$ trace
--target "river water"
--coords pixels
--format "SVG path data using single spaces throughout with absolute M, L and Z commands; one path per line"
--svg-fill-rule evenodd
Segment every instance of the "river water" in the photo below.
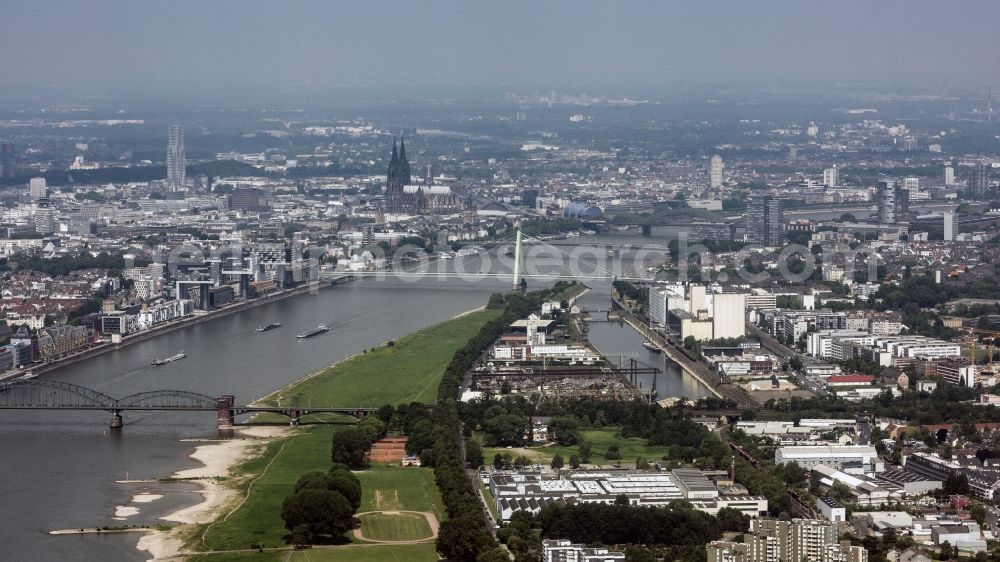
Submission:
M 365 279 L 324 289 L 315 294 L 296 296 L 197 324 L 41 375 L 43 379 L 74 383 L 117 397 L 148 390 L 179 389 L 211 395 L 235 394 L 237 403 L 247 403 L 346 356 L 485 304 L 490 294 L 509 289 L 509 280 L 485 279 L 474 282 L 459 279 L 410 281 Z M 0 542 L 3 560 L 146 560 L 145 554 L 135 549 L 139 534 L 48 536 L 49 530 L 101 526 L 157 524 L 159 517 L 200 500 L 192 485 L 118 484 L 114 480 L 158 478 L 198 464 L 188 457 L 199 439 L 215 438 L 215 413 L 124 412 L 124 429 L 109 431 L 110 413 L 51 411 L 0 411 Z M 698 384 L 641 346 L 642 339 L 626 325 L 594 322 L 590 327 L 590 339 L 600 351 L 631 354 L 650 364 L 659 364 L 664 372 L 656 380 L 660 396 L 702 396 Z M 596 287 L 583 300 L 591 308 L 609 308 L 608 286 Z M 306 339 L 296 339 L 294 334 L 320 324 L 330 326 L 330 332 Z M 162 493 L 164 498 L 148 503 L 132 504 L 129 499 L 136 493 Z M 155 368 L 149 362 L 181 352 L 188 354 L 185 359 Z M 140 512 L 123 520 L 114 518 L 116 506 L 136 506 Z M 283 322 L 281 328 L 258 334 L 255 327 L 271 322 Z

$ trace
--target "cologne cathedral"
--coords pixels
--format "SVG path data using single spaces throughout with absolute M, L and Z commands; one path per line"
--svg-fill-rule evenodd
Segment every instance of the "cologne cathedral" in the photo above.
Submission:
M 410 166 L 405 153 L 405 140 L 401 140 L 398 149 L 394 138 L 390 162 L 387 168 L 387 174 L 384 211 L 388 213 L 454 213 L 463 211 L 463 202 L 461 197 L 447 186 L 434 186 L 428 165 L 423 185 L 413 185 Z

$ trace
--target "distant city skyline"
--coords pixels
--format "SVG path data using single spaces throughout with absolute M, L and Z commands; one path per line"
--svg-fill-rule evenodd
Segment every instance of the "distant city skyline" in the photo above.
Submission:
M 1000 70 L 992 59 L 1000 49 L 1000 36 L 992 27 L 1000 18 L 1000 4 L 993 2 L 946 3 L 926 1 L 895 3 L 688 2 L 592 5 L 563 2 L 536 4 L 437 1 L 424 4 L 333 4 L 315 1 L 284 4 L 224 1 L 205 3 L 183 0 L 169 3 L 142 2 L 119 4 L 96 2 L 7 3 L 0 27 L 0 46 L 19 55 L 5 60 L 4 82 L 9 92 L 35 88 L 113 92 L 119 89 L 174 94 L 253 87 L 269 93 L 392 87 L 397 94 L 430 89 L 444 93 L 459 87 L 524 88 L 651 88 L 690 83 L 774 85 L 818 81 L 840 84 L 873 81 L 889 85 L 918 81 L 934 83 L 968 79 L 984 85 L 1000 82 Z

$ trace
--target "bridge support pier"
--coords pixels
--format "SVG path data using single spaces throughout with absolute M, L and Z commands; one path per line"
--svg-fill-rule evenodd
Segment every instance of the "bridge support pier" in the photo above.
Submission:
M 299 409 L 294 409 L 290 411 L 290 419 L 289 423 L 291 427 L 295 427 L 299 426 L 301 414 Z
M 235 399 L 234 395 L 223 395 L 217 399 L 217 428 L 220 430 L 233 430 L 235 423 L 235 416 L 233 408 Z
M 641 224 L 641 232 L 642 236 L 651 236 L 651 233 L 652 225 L 647 224 L 643 224 L 642 226 Z
M 119 411 L 115 410 L 111 419 L 110 424 L 110 428 L 115 429 L 119 429 L 123 427 L 123 420 L 122 416 Z

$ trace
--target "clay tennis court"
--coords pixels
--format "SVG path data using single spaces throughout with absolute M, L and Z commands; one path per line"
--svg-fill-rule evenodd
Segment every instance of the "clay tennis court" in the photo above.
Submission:
M 369 460 L 373 462 L 388 463 L 399 463 L 406 454 L 405 448 L 407 441 L 407 437 L 386 437 L 374 442 L 368 454 Z

